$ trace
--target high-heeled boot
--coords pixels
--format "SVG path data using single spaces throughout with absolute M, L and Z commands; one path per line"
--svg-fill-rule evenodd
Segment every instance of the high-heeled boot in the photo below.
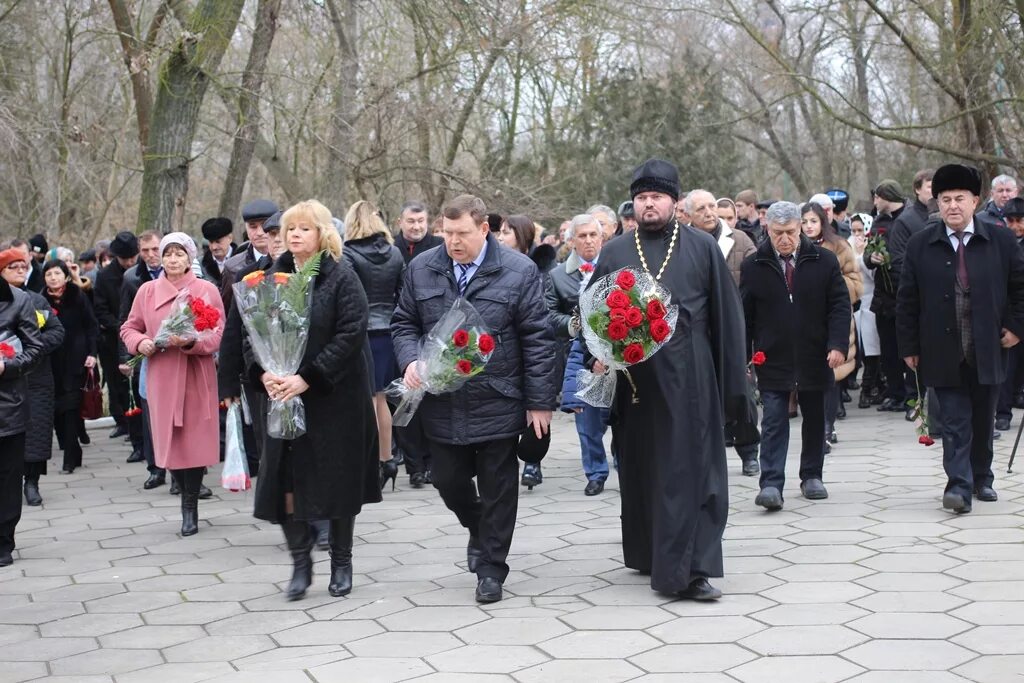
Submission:
M 330 539 L 331 577 L 328 589 L 330 596 L 339 597 L 349 594 L 352 589 L 352 556 L 354 521 L 354 517 L 346 517 L 339 519 L 331 519 L 330 524 Z
M 182 520 L 181 533 L 182 537 L 194 535 L 198 532 L 198 499 L 202 478 L 202 468 L 192 468 L 181 471 L 179 483 L 181 490 L 181 502 Z
M 295 601 L 303 598 L 312 582 L 313 568 L 312 554 L 313 540 L 309 524 L 305 521 L 298 521 L 291 518 L 281 523 L 282 528 L 293 562 L 293 574 L 290 582 L 286 590 L 286 596 L 289 601 Z

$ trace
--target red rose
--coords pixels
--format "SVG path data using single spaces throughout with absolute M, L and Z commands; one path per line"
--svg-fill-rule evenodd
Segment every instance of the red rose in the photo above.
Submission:
M 925 446 L 930 446 L 935 443 L 934 439 L 927 435 L 920 435 L 919 438 L 918 443 Z
M 6 343 L 0 343 L 0 357 L 7 359 L 15 358 L 14 357 L 16 354 L 14 348 L 10 345 Z
M 625 313 L 625 320 L 627 325 L 632 328 L 638 327 L 642 324 L 644 319 L 643 312 L 637 307 L 629 307 Z
M 488 354 L 494 350 L 495 344 L 493 337 L 487 334 L 480 334 L 478 341 L 478 347 L 481 353 Z
M 635 278 L 631 271 L 623 270 L 616 278 L 616 284 L 623 290 L 631 290 L 635 284 Z
M 766 361 L 766 354 L 762 351 L 758 351 L 753 354 L 751 361 L 753 365 L 758 366 L 763 365 Z
M 641 344 L 637 343 L 628 344 L 623 351 L 623 358 L 626 363 L 631 364 L 637 363 L 643 360 L 644 356 L 644 350 Z
M 608 325 L 607 332 L 608 338 L 613 341 L 623 341 L 628 335 L 629 330 L 624 321 L 615 320 Z
M 622 290 L 614 290 L 606 297 L 606 303 L 610 309 L 624 309 L 629 307 L 631 303 L 629 298 Z
M 654 299 L 649 302 L 647 306 L 647 317 L 651 320 L 661 319 L 665 317 L 667 313 L 667 310 L 660 300 Z
M 625 323 L 626 319 L 626 314 L 625 309 L 618 308 L 620 309 L 614 309 L 609 312 L 610 321 L 616 321 L 620 322 Z
M 594 270 L 594 266 L 589 263 L 584 263 L 579 266 L 578 271 L 585 273 L 592 273 Z
M 59 313 L 58 309 L 55 308 L 51 308 L 52 315 L 57 316 L 59 315 Z
M 463 348 L 467 346 L 469 341 L 469 333 L 465 330 L 460 329 L 455 331 L 452 338 L 454 346 L 458 348 Z
M 671 329 L 667 322 L 663 319 L 655 319 L 650 322 L 650 334 L 653 341 L 660 344 L 671 334 Z
M 468 375 L 472 372 L 473 367 L 471 362 L 467 360 L 459 360 L 456 364 L 456 369 L 460 374 L 464 375 Z

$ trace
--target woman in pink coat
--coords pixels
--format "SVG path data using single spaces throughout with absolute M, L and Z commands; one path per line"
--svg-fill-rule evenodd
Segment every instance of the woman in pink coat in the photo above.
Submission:
M 219 421 L 216 373 L 213 355 L 218 350 L 224 327 L 224 313 L 221 299 L 215 286 L 196 277 L 190 269 L 196 255 L 196 245 L 188 235 L 178 232 L 166 235 L 159 244 L 164 274 L 157 279 L 143 284 L 138 291 L 129 316 L 121 328 L 121 337 L 130 354 L 140 353 L 148 357 L 146 382 L 150 423 L 157 466 L 170 470 L 181 492 L 182 523 L 181 536 L 189 536 L 198 532 L 198 495 L 205 467 L 217 464 L 219 460 Z M 172 336 L 165 348 L 158 348 L 154 340 L 182 291 L 212 306 L 220 314 L 216 327 L 197 338 L 190 335 Z

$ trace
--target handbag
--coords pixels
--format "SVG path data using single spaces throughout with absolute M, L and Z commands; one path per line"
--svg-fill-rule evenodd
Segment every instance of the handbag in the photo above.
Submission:
M 97 419 L 103 416 L 103 399 L 99 381 L 96 375 L 95 368 L 88 368 L 81 389 L 80 417 L 84 419 Z

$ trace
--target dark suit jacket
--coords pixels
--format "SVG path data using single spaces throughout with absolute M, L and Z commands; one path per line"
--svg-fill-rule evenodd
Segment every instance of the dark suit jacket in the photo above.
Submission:
M 900 357 L 919 356 L 919 373 L 923 384 L 930 387 L 957 387 L 961 383 L 960 362 L 961 350 L 955 309 L 956 255 L 942 221 L 935 220 L 908 241 L 897 298 L 897 328 Z M 974 222 L 974 235 L 964 248 L 970 283 L 972 323 L 978 381 L 982 384 L 993 385 L 1002 383 L 1006 375 L 1007 353 L 1000 345 L 1001 329 L 1006 328 L 1024 339 L 1024 256 L 1012 232 L 977 218 Z

